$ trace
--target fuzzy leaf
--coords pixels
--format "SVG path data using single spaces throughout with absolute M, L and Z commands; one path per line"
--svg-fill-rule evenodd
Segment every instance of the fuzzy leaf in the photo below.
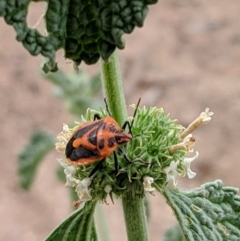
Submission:
M 43 131 L 37 131 L 32 134 L 29 144 L 23 149 L 19 156 L 18 166 L 18 170 L 20 177 L 20 181 L 23 188 L 28 189 L 30 188 L 35 176 L 38 167 L 41 162 L 46 154 L 54 147 L 55 139 L 52 135 Z
M 0 0 L 0 16 L 4 17 L 7 24 L 12 25 L 16 32 L 16 40 L 22 42 L 23 46 L 29 51 L 31 55 L 36 55 L 40 54 L 47 57 L 48 61 L 44 64 L 43 69 L 46 71 L 57 71 L 57 66 L 55 62 L 55 54 L 56 50 L 60 48 L 63 44 L 61 38 L 54 35 L 50 33 L 47 37 L 42 35 L 35 29 L 28 27 L 27 22 L 28 6 L 31 1 L 29 0 L 23 0 L 19 1 L 13 0 Z M 61 11 L 61 15 L 66 14 L 67 9 L 66 4 L 62 4 Z M 63 0 L 63 3 L 68 1 L 67 0 Z M 64 23 L 60 26 L 64 25 Z
M 221 179 L 211 183 L 207 183 L 196 189 L 187 192 L 176 189 L 174 190 L 167 189 L 164 191 L 164 195 L 175 213 L 180 224 L 186 240 L 193 241 L 235 241 L 239 240 L 240 234 L 240 196 L 236 196 L 238 189 L 231 187 L 223 187 Z
M 54 230 L 52 232 L 44 241 L 97 241 L 98 239 L 95 228 L 93 216 L 96 204 L 97 203 L 90 202 L 90 201 L 83 204 L 66 219 Z
M 46 28 L 49 36 L 43 36 L 35 29 L 28 28 L 27 23 L 28 6 L 32 0 L 23 0 L 19 1 L 13 0 L 0 0 L 0 16 L 3 16 L 7 24 L 12 25 L 17 33 L 16 39 L 23 43 L 24 47 L 33 55 L 40 54 L 48 58 L 42 68 L 45 72 L 58 70 L 55 61 L 55 52 L 60 48 L 65 48 L 65 57 L 73 60 L 77 66 L 83 61 L 87 64 L 95 64 L 101 56 L 106 62 L 116 47 L 123 50 L 125 43 L 122 37 L 124 33 L 131 33 L 136 26 L 141 28 L 148 11 L 148 5 L 156 3 L 158 0 L 122 0 L 118 1 L 102 0 L 48 0 L 48 6 L 45 14 Z
M 180 227 L 178 226 L 174 226 L 165 233 L 164 238 L 163 240 L 166 241 L 184 241 L 183 237 L 182 236 L 182 232 Z

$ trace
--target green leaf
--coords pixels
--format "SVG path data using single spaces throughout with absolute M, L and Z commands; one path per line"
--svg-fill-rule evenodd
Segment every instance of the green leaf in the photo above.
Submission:
M 121 0 L 117 1 L 105 0 L 98 1 L 92 0 L 48 0 L 48 5 L 45 14 L 46 28 L 49 36 L 42 36 L 36 29 L 32 29 L 28 27 L 27 22 L 28 7 L 32 0 L 11 1 L 7 0 L 0 0 L 0 16 L 3 16 L 7 24 L 13 25 L 17 35 L 16 39 L 24 44 L 22 45 L 33 55 L 41 54 L 47 58 L 47 62 L 42 67 L 45 72 L 58 70 L 55 61 L 55 52 L 62 47 L 65 51 L 65 57 L 73 60 L 77 66 L 83 61 L 87 64 L 94 64 L 101 58 L 106 61 L 114 51 L 116 47 L 122 50 L 125 45 L 123 34 L 132 32 L 135 27 L 142 27 L 148 11 L 148 5 L 156 3 L 158 0 Z
M 195 241 L 235 241 L 239 240 L 240 234 L 240 196 L 236 196 L 238 189 L 231 187 L 223 187 L 221 179 L 211 183 L 207 183 L 196 189 L 187 192 L 176 189 L 172 190 L 168 189 L 164 190 L 164 195 L 175 213 L 182 229 L 185 239 L 190 241 L 194 240 Z
M 0 0 L 0 16 L 4 17 L 7 24 L 12 25 L 16 33 L 16 40 L 22 42 L 23 46 L 28 50 L 31 55 L 35 56 L 41 54 L 47 58 L 47 62 L 43 66 L 43 70 L 47 72 L 50 71 L 57 71 L 57 66 L 55 62 L 55 53 L 63 44 L 63 39 L 61 35 L 63 31 L 62 30 L 63 26 L 66 25 L 63 21 L 67 19 L 63 17 L 59 23 L 59 27 L 61 27 L 58 35 L 54 35 L 50 33 L 48 36 L 43 36 L 35 29 L 29 28 L 27 23 L 28 7 L 31 1 L 29 0 L 14 1 L 4 0 Z M 68 0 L 62 0 L 63 2 L 60 9 L 59 14 L 66 15 L 68 7 L 64 3 Z M 48 2 L 52 2 L 51 0 Z
M 170 229 L 165 233 L 164 238 L 163 240 L 166 241 L 184 241 L 182 234 L 181 228 L 177 225 L 178 226 L 175 226 Z
M 47 153 L 54 147 L 55 139 L 52 135 L 43 131 L 38 131 L 33 133 L 32 134 L 29 144 L 23 149 L 19 156 L 18 166 L 18 170 L 20 177 L 21 186 L 26 189 L 30 188 L 35 176 L 38 167 L 41 162 Z
M 78 64 L 83 61 L 87 64 L 93 64 L 97 62 L 100 56 L 106 61 L 116 48 L 123 49 L 125 44 L 122 37 L 124 33 L 131 33 L 136 26 L 141 27 L 148 11 L 148 4 L 152 4 L 152 2 L 141 0 L 137 0 L 133 1 L 129 0 L 112 1 L 108 0 L 96 1 L 78 1 L 70 0 L 67 19 L 65 49 L 66 57 L 71 59 Z M 47 13 L 47 21 L 52 21 L 52 16 L 48 17 Z M 51 28 L 47 30 L 51 33 Z
M 95 228 L 93 216 L 96 204 L 96 202 L 91 202 L 89 201 L 84 203 L 66 219 L 54 230 L 52 232 L 44 241 L 97 241 L 98 239 L 97 234 Z

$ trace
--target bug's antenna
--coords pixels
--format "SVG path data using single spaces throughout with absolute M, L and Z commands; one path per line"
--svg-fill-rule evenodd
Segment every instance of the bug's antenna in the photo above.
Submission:
M 134 112 L 132 121 L 130 127 L 130 131 L 132 127 L 134 122 L 135 117 L 137 113 L 138 108 L 141 100 L 141 98 L 139 98 L 139 99 Z
M 108 105 L 106 99 L 107 98 L 104 98 L 105 106 L 106 104 L 106 109 L 110 117 L 111 116 L 112 116 L 109 110 Z

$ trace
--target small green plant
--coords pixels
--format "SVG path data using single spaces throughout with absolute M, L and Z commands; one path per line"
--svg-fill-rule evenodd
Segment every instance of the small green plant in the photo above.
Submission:
M 178 177 L 194 178 L 196 173 L 191 170 L 191 162 L 198 158 L 198 152 L 194 153 L 195 141 L 192 132 L 201 125 L 209 122 L 213 114 L 208 108 L 199 115 L 188 127 L 184 127 L 164 113 L 163 109 L 142 107 L 138 109 L 132 127 L 133 139 L 124 147 L 124 151 L 131 161 L 127 163 L 122 152 L 118 153 L 119 169 L 115 168 L 113 155 L 108 156 L 101 169 L 93 175 L 88 176 L 98 163 L 78 166 L 70 164 L 64 155 L 58 159 L 64 171 L 67 186 L 74 188 L 78 197 L 78 208 L 47 237 L 44 241 L 89 241 L 98 240 L 93 214 L 97 203 L 106 201 L 108 195 L 113 199 L 119 197 L 122 201 L 128 240 L 133 241 L 149 241 L 144 200 L 146 192 L 158 192 L 163 195 L 174 212 L 179 223 L 178 227 L 173 229 L 166 234 L 165 240 L 171 241 L 175 240 L 202 241 L 227 240 L 234 241 L 240 239 L 240 198 L 237 194 L 238 189 L 231 187 L 224 187 L 221 180 L 204 184 L 200 187 L 193 190 L 183 191 L 178 187 Z M 13 25 L 17 33 L 17 40 L 22 42 L 24 46 L 32 55 L 41 54 L 49 59 L 43 67 L 45 72 L 58 70 L 54 60 L 55 51 L 60 48 L 65 49 L 65 56 L 73 60 L 77 66 L 82 60 L 89 64 L 96 63 L 100 57 L 103 93 L 106 98 L 112 117 L 121 125 L 127 120 L 132 120 L 127 114 L 117 55 L 115 48 L 124 48 L 123 34 L 132 32 L 135 26 L 142 26 L 147 12 L 147 6 L 157 1 L 141 0 L 132 1 L 128 0 L 112 1 L 107 0 L 91 1 L 75 1 L 71 0 L 63 1 L 48 0 L 48 6 L 45 16 L 47 36 L 42 36 L 34 29 L 29 29 L 26 22 L 27 8 L 30 1 L 0 0 L 0 16 L 4 17 L 7 23 Z M 103 117 L 107 115 L 105 111 L 88 110 L 87 113 L 75 127 L 70 127 L 64 123 L 62 132 L 57 136 L 56 150 L 65 153 L 66 146 L 70 138 L 78 126 L 93 119 L 93 114 L 97 113 Z M 33 143 L 39 143 L 39 136 L 47 143 L 49 138 L 44 139 L 47 135 L 37 135 L 32 139 Z M 75 94 L 66 91 L 60 95 L 65 97 L 72 95 L 76 96 L 83 91 L 77 88 Z M 70 100 L 70 109 L 78 110 L 78 102 Z M 43 144 L 42 146 L 44 151 L 49 150 Z M 53 77 L 54 81 L 58 81 L 60 77 Z M 186 157 L 186 155 L 193 152 L 192 157 Z M 38 150 L 33 148 L 33 152 L 38 154 Z M 37 155 L 36 164 L 41 156 Z M 32 180 L 31 174 L 27 179 Z

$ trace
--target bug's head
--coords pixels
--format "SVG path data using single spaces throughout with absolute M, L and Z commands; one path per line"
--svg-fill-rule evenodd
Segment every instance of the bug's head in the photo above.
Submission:
M 117 143 L 119 144 L 123 144 L 128 142 L 131 141 L 132 137 L 132 135 L 131 134 L 126 132 L 122 129 L 118 131 L 115 133 L 115 138 Z

